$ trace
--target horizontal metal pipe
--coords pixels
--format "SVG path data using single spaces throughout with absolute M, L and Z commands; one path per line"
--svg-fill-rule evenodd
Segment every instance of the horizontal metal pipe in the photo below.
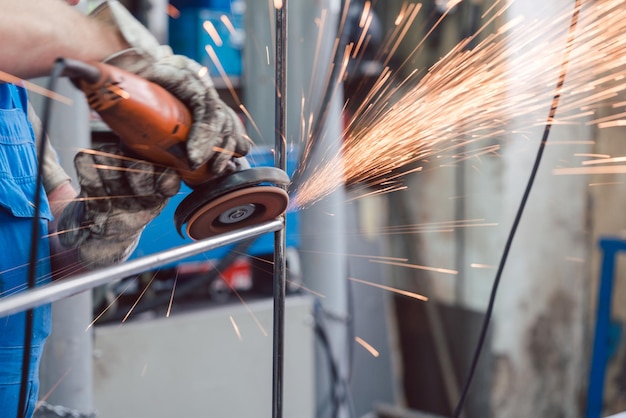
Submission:
M 246 239 L 282 229 L 284 224 L 282 220 L 278 219 L 272 221 L 212 237 L 150 255 L 135 259 L 116 265 L 92 271 L 57 281 L 0 299 L 0 318 L 9 315 L 62 299 L 110 282 L 157 268 L 179 260 Z

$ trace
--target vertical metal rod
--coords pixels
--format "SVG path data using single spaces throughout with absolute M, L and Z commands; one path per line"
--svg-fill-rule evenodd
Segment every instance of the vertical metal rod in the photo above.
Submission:
M 274 290 L 273 295 L 274 301 L 273 322 L 273 391 L 272 418 L 282 418 L 283 407 L 284 347 L 284 334 L 286 279 L 286 262 L 285 258 L 286 236 L 285 226 L 280 230 L 275 232 L 274 253 Z M 287 0 L 275 0 L 276 51 L 275 62 L 275 79 L 276 83 L 275 100 L 275 165 L 286 171 L 286 72 L 287 6 Z M 285 215 L 281 218 L 285 223 Z

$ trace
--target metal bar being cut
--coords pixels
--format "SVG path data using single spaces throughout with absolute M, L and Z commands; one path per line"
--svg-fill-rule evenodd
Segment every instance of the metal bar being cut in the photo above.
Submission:
M 16 294 L 11 295 L 0 299 L 0 318 L 9 315 L 30 309 L 68 297 L 107 283 L 157 268 L 213 249 L 267 233 L 282 230 L 284 224 L 283 220 L 278 219 L 258 225 L 208 238 L 122 263 L 57 281 Z
M 285 305 L 286 281 L 286 229 L 284 228 L 275 232 L 274 249 L 274 283 L 273 296 L 274 300 L 273 321 L 273 381 L 272 418 L 279 418 L 283 417 L 284 341 Z M 275 165 L 286 172 L 286 124 L 287 70 L 287 0 L 274 1 L 275 9 L 276 50 L 275 63 L 275 82 L 276 86 L 275 97 Z

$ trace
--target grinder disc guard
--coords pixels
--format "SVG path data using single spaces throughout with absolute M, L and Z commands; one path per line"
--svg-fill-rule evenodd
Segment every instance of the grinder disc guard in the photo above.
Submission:
M 198 240 L 268 221 L 280 216 L 286 210 L 289 200 L 287 193 L 281 188 L 268 184 L 285 185 L 289 184 L 289 178 L 285 172 L 275 167 L 258 167 L 235 172 L 215 179 L 197 188 L 181 202 L 175 211 L 174 219 L 178 232 L 182 235 L 181 228 L 186 224 L 186 233 L 192 240 Z

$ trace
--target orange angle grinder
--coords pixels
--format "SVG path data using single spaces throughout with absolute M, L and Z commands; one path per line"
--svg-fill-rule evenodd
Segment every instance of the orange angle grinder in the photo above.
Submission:
M 72 60 L 65 60 L 65 73 L 85 95 L 90 106 L 119 138 L 124 149 L 136 157 L 158 165 L 174 168 L 192 191 L 177 207 L 174 217 L 176 227 L 181 236 L 183 225 L 190 239 L 197 240 L 275 219 L 286 211 L 289 199 L 286 191 L 280 187 L 289 184 L 289 177 L 283 170 L 273 167 L 263 167 L 249 168 L 245 157 L 233 158 L 232 162 L 237 170 L 218 177 L 211 174 L 208 163 L 192 171 L 187 158 L 185 143 L 192 122 L 190 113 L 186 106 L 162 87 L 143 78 L 114 66 L 101 63 L 88 63 Z

